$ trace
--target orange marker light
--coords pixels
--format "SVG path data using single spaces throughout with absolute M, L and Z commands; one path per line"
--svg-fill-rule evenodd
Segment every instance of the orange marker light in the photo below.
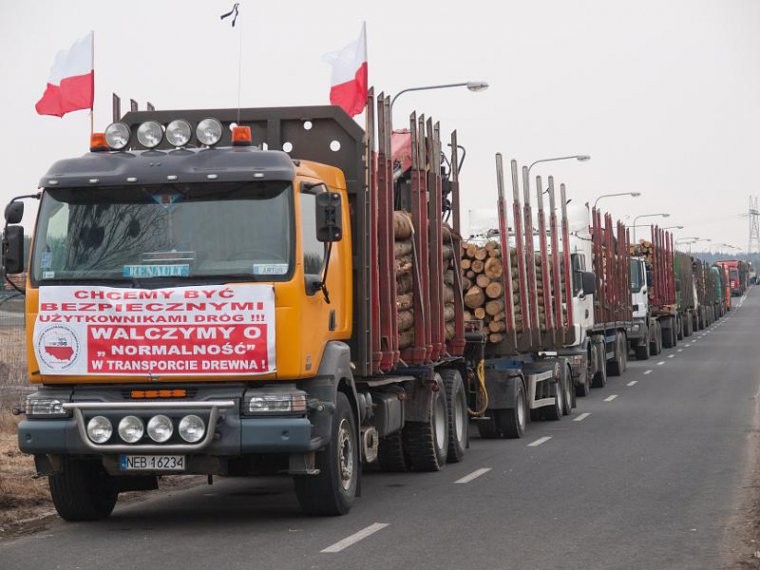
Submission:
M 92 133 L 91 136 L 90 147 L 90 151 L 93 152 L 107 151 L 109 148 L 104 133 Z
M 158 390 L 132 390 L 130 394 L 132 399 L 144 399 L 167 398 L 183 398 L 187 396 L 187 391 L 184 389 L 162 389 Z
M 238 126 L 233 128 L 232 133 L 232 146 L 251 146 L 252 140 L 251 128 L 247 126 Z

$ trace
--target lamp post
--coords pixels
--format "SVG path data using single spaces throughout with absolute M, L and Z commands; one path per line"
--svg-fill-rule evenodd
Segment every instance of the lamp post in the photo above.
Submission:
M 641 196 L 641 192 L 623 192 L 619 193 L 615 193 L 605 194 L 597 197 L 593 205 L 594 210 L 595 209 L 599 200 L 606 198 L 620 196 L 624 196 L 637 197 Z
M 569 156 L 556 157 L 550 158 L 540 159 L 535 161 L 529 165 L 527 173 L 529 177 L 531 171 L 532 167 L 539 163 L 574 159 L 580 161 L 587 161 L 591 159 L 590 155 L 571 155 Z
M 405 93 L 416 91 L 440 89 L 462 87 L 466 87 L 469 91 L 478 92 L 485 90 L 490 86 L 486 81 L 469 81 L 467 82 L 462 82 L 446 84 L 412 87 L 401 90 L 393 96 L 390 103 L 391 121 L 392 123 L 393 110 L 393 106 L 398 97 Z
M 631 227 L 633 228 L 633 238 L 634 244 L 636 241 L 636 223 L 638 219 L 646 217 L 662 217 L 667 218 L 671 215 L 668 213 L 652 213 L 648 214 L 645 214 L 634 217 L 633 223 Z

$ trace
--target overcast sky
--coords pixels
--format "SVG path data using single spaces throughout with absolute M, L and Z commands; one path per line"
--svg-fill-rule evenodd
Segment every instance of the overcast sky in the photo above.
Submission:
M 413 108 L 439 119 L 445 134 L 455 127 L 468 155 L 461 181 L 465 209 L 491 207 L 495 199 L 495 151 L 526 164 L 541 158 L 584 153 L 592 155 L 590 162 L 567 161 L 536 166 L 532 172 L 565 181 L 573 201 L 584 202 L 610 192 L 642 192 L 641 198 L 609 198 L 599 204 L 630 224 L 636 214 L 670 212 L 666 225 L 685 225 L 675 237 L 699 236 L 748 248 L 748 196 L 759 194 L 758 177 L 760 118 L 760 0 L 579 0 L 364 2 L 351 1 L 257 2 L 242 0 L 237 27 L 218 19 L 234 3 L 228 0 L 33 1 L 3 0 L 0 4 L 0 107 L 4 112 L 0 154 L 5 173 L 0 201 L 33 190 L 54 160 L 87 152 L 90 118 L 86 111 L 59 118 L 38 116 L 33 107 L 43 92 L 55 54 L 91 30 L 95 31 L 96 100 L 94 118 L 97 131 L 111 122 L 111 92 L 165 109 L 235 107 L 238 100 L 238 52 L 242 34 L 242 106 L 310 105 L 328 103 L 330 68 L 320 57 L 357 38 L 363 19 L 367 21 L 370 83 L 391 94 L 408 87 L 474 80 L 489 81 L 491 89 L 477 94 L 462 88 L 404 94 L 395 105 L 395 125 L 402 124 Z

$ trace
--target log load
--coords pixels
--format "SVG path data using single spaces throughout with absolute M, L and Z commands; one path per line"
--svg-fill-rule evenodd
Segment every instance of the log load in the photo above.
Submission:
M 411 216 L 405 211 L 395 211 L 393 216 L 394 238 L 394 261 L 396 285 L 396 298 L 398 345 L 400 350 L 411 347 L 414 342 L 414 261 L 412 236 L 413 228 Z
M 461 266 L 463 273 L 463 291 L 466 310 L 465 319 L 481 321 L 489 343 L 497 343 L 503 341 L 506 328 L 506 311 L 504 305 L 505 277 L 512 280 L 512 296 L 514 307 L 515 329 L 518 334 L 523 332 L 523 308 L 521 304 L 518 263 L 516 249 L 510 248 L 511 270 L 506 274 L 502 261 L 501 248 L 498 241 L 491 240 L 484 243 L 463 243 L 461 254 Z M 546 331 L 546 313 L 544 295 L 545 286 L 549 288 L 550 298 L 553 286 L 551 256 L 548 256 L 549 265 L 545 285 L 540 254 L 536 251 L 536 283 L 540 330 Z

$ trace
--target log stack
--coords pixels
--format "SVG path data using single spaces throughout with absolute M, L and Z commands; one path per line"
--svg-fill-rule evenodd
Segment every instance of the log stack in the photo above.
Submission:
M 506 316 L 504 304 L 504 296 L 505 278 L 500 246 L 497 241 L 488 241 L 483 244 L 463 242 L 461 262 L 466 321 L 480 320 L 488 336 L 488 342 L 494 344 L 503 341 L 506 325 Z M 519 283 L 513 278 L 513 298 L 515 302 L 515 310 L 516 324 L 520 318 L 521 310 L 519 306 L 518 288 Z M 511 271 L 510 276 L 517 275 L 516 271 Z M 521 323 L 517 329 L 521 331 Z M 515 256 L 514 250 L 510 253 Z
M 442 229 L 443 245 L 442 252 L 444 273 L 443 277 L 444 281 L 443 294 L 444 307 L 445 339 L 447 342 L 453 340 L 455 333 L 455 284 L 454 273 L 455 269 L 453 264 L 454 258 L 454 251 L 451 228 L 445 223 Z
M 411 347 L 414 341 L 414 300 L 413 273 L 414 265 L 412 236 L 413 229 L 411 216 L 407 212 L 396 211 L 393 218 L 394 232 L 394 251 L 396 286 L 398 345 L 400 350 Z

